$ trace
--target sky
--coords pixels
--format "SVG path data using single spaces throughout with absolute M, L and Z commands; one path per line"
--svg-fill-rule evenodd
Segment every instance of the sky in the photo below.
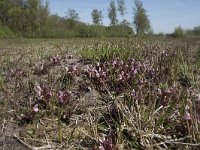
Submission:
M 196 26 L 200 26 L 200 0 L 142 0 L 143 6 L 146 10 L 153 29 L 154 33 L 161 33 L 159 32 L 168 33 L 172 33 L 175 27 L 180 26 L 185 29 L 191 29 Z M 74 9 L 78 12 L 79 16 L 83 22 L 87 23 L 92 24 L 91 13 L 93 9 L 97 9 L 102 11 L 104 16 L 103 21 L 103 25 L 109 25 L 110 22 L 107 16 L 107 12 L 109 7 L 110 0 L 48 0 L 50 5 L 50 10 L 51 14 L 56 14 L 60 16 L 66 16 L 66 13 L 69 8 Z M 125 19 L 132 23 L 133 21 L 133 14 L 134 0 L 125 0 L 126 6 L 126 10 Z M 120 21 L 122 18 L 118 13 L 118 20 Z

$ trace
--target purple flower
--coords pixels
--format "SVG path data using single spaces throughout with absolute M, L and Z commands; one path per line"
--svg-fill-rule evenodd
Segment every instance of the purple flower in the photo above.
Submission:
M 77 65 L 73 65 L 72 68 L 73 71 L 77 71 Z
M 110 139 L 107 137 L 105 137 L 105 140 L 100 143 L 99 150 L 112 150 L 113 148 L 111 147 L 113 147 L 111 139 Z
M 34 89 L 39 97 L 42 98 L 46 99 L 44 100 L 48 100 L 52 97 L 52 93 L 50 89 L 46 87 L 44 87 L 36 86 Z
M 157 89 L 158 95 L 162 95 L 162 90 L 159 88 Z
M 50 89 L 46 87 L 44 87 L 42 91 L 42 96 L 43 96 L 45 100 L 49 101 L 49 100 L 52 96 L 53 95 Z
M 59 91 L 58 96 L 59 103 L 67 103 L 70 99 L 70 93 L 66 91 Z
M 119 74 L 117 80 L 118 81 L 122 80 L 123 78 L 121 74 Z
M 197 122 L 200 123 L 200 114 L 198 113 L 196 114 L 197 120 Z
M 55 55 L 57 56 L 51 58 L 51 60 L 54 65 L 59 64 L 60 64 L 60 59 L 59 55 Z
M 123 60 L 120 60 L 119 63 L 121 65 L 125 64 L 124 63 Z
M 191 116 L 188 110 L 185 110 L 184 119 L 187 120 L 191 120 Z
M 198 94 L 197 97 L 197 103 L 200 107 L 200 94 Z
M 79 72 L 78 69 L 77 65 L 71 65 L 73 66 L 65 67 L 67 74 L 73 77 L 73 76 L 78 75 Z M 88 70 L 89 72 L 89 69 Z
M 114 66 L 118 63 L 117 62 L 115 59 L 112 63 L 113 67 Z
M 133 66 L 132 65 L 131 72 L 133 74 L 137 74 L 138 70 Z
M 101 77 L 100 76 L 99 72 L 96 70 L 95 73 L 97 78 Z
M 43 71 L 44 69 L 44 64 L 41 64 L 40 67 L 40 71 Z
M 187 104 L 185 108 L 184 119 L 187 120 L 191 120 L 191 116 L 189 112 L 189 106 Z
M 36 86 L 34 89 L 38 95 L 39 96 L 43 95 L 42 94 L 42 90 L 43 91 L 41 87 L 40 86 Z
M 125 68 L 129 68 L 129 64 L 128 66 L 126 63 Z
M 102 68 L 100 67 L 98 67 L 98 71 L 101 72 Z
M 23 76 L 24 74 L 24 72 L 20 69 L 18 68 L 14 70 L 12 69 L 11 68 L 10 76 L 11 78 L 16 77 Z
M 100 63 L 98 62 L 96 66 L 99 67 L 100 67 Z
M 102 74 L 101 75 L 106 78 L 107 76 L 106 72 L 102 72 Z
M 36 104 L 35 104 L 33 108 L 33 110 L 36 114 L 39 110 L 38 106 L 40 105 Z
M 134 97 L 135 97 L 136 93 L 137 92 L 133 89 L 131 92 L 131 96 Z

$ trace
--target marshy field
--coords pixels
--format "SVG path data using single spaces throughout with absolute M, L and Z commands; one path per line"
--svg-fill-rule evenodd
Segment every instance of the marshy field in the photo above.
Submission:
M 163 37 L 147 38 L 130 38 L 89 38 L 81 39 L 77 38 L 71 39 L 24 39 L 0 40 L 0 149 L 5 150 L 19 149 L 21 150 L 32 149 L 36 150 L 47 149 L 76 149 L 81 150 L 85 149 L 98 150 L 117 150 L 148 149 L 200 149 L 200 50 L 200 39 L 180 39 Z

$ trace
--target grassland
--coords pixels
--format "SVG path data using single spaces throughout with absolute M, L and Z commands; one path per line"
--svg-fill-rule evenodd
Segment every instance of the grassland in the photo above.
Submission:
M 143 39 L 131 38 L 107 39 L 75 39 L 36 39 L 0 40 L 0 149 L 102 149 L 100 150 L 124 149 L 200 149 L 200 134 L 199 130 L 200 116 L 200 90 L 199 92 L 200 78 L 200 41 L 196 39 L 145 38 Z

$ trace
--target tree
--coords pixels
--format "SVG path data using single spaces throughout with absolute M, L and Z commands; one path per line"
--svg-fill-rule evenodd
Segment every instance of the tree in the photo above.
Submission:
M 74 21 L 78 21 L 80 19 L 79 14 L 75 11 L 77 10 L 72 9 L 68 9 L 68 11 L 66 17 L 66 18 Z
M 92 16 L 93 23 L 96 25 L 101 25 L 102 23 L 103 16 L 101 11 L 99 11 L 96 9 L 94 9 L 91 14 Z
M 38 34 L 39 24 L 39 10 L 40 0 L 28 0 L 29 10 L 29 14 L 30 12 L 29 17 L 29 24 L 31 31 L 31 36 L 33 36 L 31 37 L 36 36 L 37 32 Z
M 121 21 L 120 24 L 122 26 L 130 26 L 130 23 L 126 20 L 125 19 Z
M 142 34 L 149 33 L 147 32 L 151 29 L 150 22 L 146 13 L 146 11 L 143 7 L 143 5 L 141 1 L 139 0 L 134 0 L 135 5 L 134 12 L 134 22 L 133 22 L 136 32 L 136 34 Z
M 77 22 L 80 18 L 78 12 L 77 14 L 76 10 L 72 9 L 68 9 L 67 16 L 66 14 L 67 21 L 69 25 L 69 28 L 74 30 Z
M 174 31 L 173 36 L 179 38 L 184 37 L 184 31 L 181 26 L 179 26 L 175 28 Z
M 111 26 L 115 26 L 116 25 L 118 21 L 117 18 L 117 14 L 116 10 L 117 10 L 115 5 L 115 1 L 113 0 L 110 2 L 110 8 L 108 10 L 108 16 L 110 20 L 111 23 L 110 24 Z
M 50 13 L 49 10 L 49 3 L 50 2 L 46 1 L 45 5 L 40 5 L 39 14 L 39 18 L 40 30 L 39 34 L 40 32 L 40 36 L 45 37 L 47 36 L 47 29 L 45 28 L 48 28 L 48 22 Z
M 121 17 L 122 15 L 122 20 L 124 20 L 125 11 L 126 11 L 125 1 L 123 0 L 117 0 L 118 6 L 118 12 L 119 10 Z
M 197 26 L 193 28 L 193 33 L 196 35 L 200 35 L 200 26 Z

